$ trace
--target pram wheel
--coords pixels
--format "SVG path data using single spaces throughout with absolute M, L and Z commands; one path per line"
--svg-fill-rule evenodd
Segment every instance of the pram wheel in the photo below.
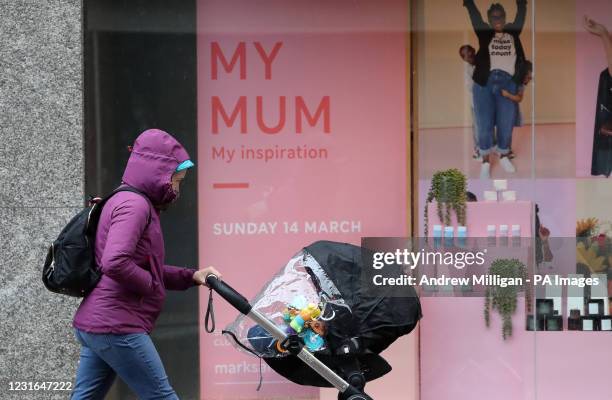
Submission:
M 373 400 L 371 397 L 355 388 L 351 386 L 349 386 L 346 391 L 342 392 L 338 394 L 338 400 Z
M 340 400 L 372 400 L 369 396 L 363 393 L 364 391 L 366 381 L 362 373 L 354 370 L 347 374 L 347 383 L 351 386 L 344 392 L 339 393 L 338 398 Z M 351 360 L 355 363 L 356 363 L 356 360 Z

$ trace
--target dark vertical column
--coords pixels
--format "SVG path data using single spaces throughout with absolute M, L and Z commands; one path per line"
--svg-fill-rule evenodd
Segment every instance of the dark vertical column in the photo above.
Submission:
M 105 194 L 119 184 L 129 154 L 126 147 L 131 144 L 140 132 L 148 128 L 158 128 L 168 131 L 184 144 L 197 166 L 197 108 L 195 12 L 196 0 L 175 0 L 171 2 L 156 0 L 139 1 L 117 0 L 103 2 L 85 0 L 85 45 L 85 136 L 86 194 Z M 171 382 L 181 398 L 197 398 L 199 390 L 198 294 L 196 288 L 184 292 L 169 292 L 164 309 L 152 336 L 164 363 Z M 166 263 L 194 267 L 198 264 L 197 239 L 197 179 L 195 170 L 189 172 L 181 191 L 181 199 L 161 216 L 166 245 Z M 119 381 L 112 389 L 111 398 L 132 398 L 133 394 Z

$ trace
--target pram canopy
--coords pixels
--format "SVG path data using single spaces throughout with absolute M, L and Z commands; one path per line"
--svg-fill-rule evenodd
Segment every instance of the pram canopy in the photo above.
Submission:
M 327 241 L 318 241 L 302 249 L 269 281 L 251 302 L 252 308 L 265 315 L 288 334 L 301 339 L 306 347 L 320 360 L 329 367 L 341 373 L 346 369 L 359 368 L 367 382 L 390 372 L 391 367 L 379 354 L 401 336 L 410 333 L 422 316 L 420 303 L 415 291 L 411 289 L 402 296 L 391 296 L 378 290 L 374 296 L 369 292 L 363 279 L 365 249 L 350 244 Z M 296 357 L 283 350 L 271 335 L 244 315 L 240 316 L 223 331 L 234 340 L 230 340 L 239 349 L 261 357 L 276 372 L 295 383 L 329 388 L 330 384 Z

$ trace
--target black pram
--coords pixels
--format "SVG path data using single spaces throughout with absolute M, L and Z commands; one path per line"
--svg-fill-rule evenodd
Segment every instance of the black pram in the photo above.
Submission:
M 391 367 L 379 354 L 399 337 L 412 331 L 421 317 L 420 301 L 414 291 L 401 297 L 368 294 L 362 279 L 363 261 L 363 248 L 353 245 L 320 240 L 298 252 L 250 303 L 236 291 L 212 275 L 207 278 L 208 285 L 242 313 L 224 332 L 232 338 L 238 348 L 261 357 L 273 370 L 293 382 L 304 385 L 323 387 L 336 387 L 340 392 L 339 399 L 370 399 L 363 391 L 366 382 L 381 377 L 390 371 Z

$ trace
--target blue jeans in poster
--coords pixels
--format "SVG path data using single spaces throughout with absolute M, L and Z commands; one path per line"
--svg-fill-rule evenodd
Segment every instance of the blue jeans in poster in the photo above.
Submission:
M 74 389 L 71 395 L 71 400 L 103 400 L 117 375 L 135 392 L 140 400 L 177 400 L 178 397 L 170 385 L 162 363 L 153 343 L 148 335 L 144 333 L 124 334 L 94 334 L 75 329 L 75 335 L 81 346 L 80 359 Z
M 478 135 L 477 122 L 473 104 L 473 101 L 470 107 L 471 108 L 472 124 L 473 137 L 474 149 L 475 150 L 479 149 L 478 140 Z
M 490 74 L 486 86 L 481 86 L 474 82 L 473 89 L 474 110 L 476 117 L 476 125 L 478 132 L 478 144 L 481 156 L 487 155 L 493 150 L 494 144 L 494 136 L 495 128 L 497 128 L 497 152 L 502 155 L 509 153 L 512 139 L 512 133 L 516 118 L 517 105 L 511 100 L 503 96 L 501 92 L 504 89 L 513 94 L 517 94 L 517 84 L 512 80 L 512 76 L 505 71 L 497 70 L 493 70 Z

